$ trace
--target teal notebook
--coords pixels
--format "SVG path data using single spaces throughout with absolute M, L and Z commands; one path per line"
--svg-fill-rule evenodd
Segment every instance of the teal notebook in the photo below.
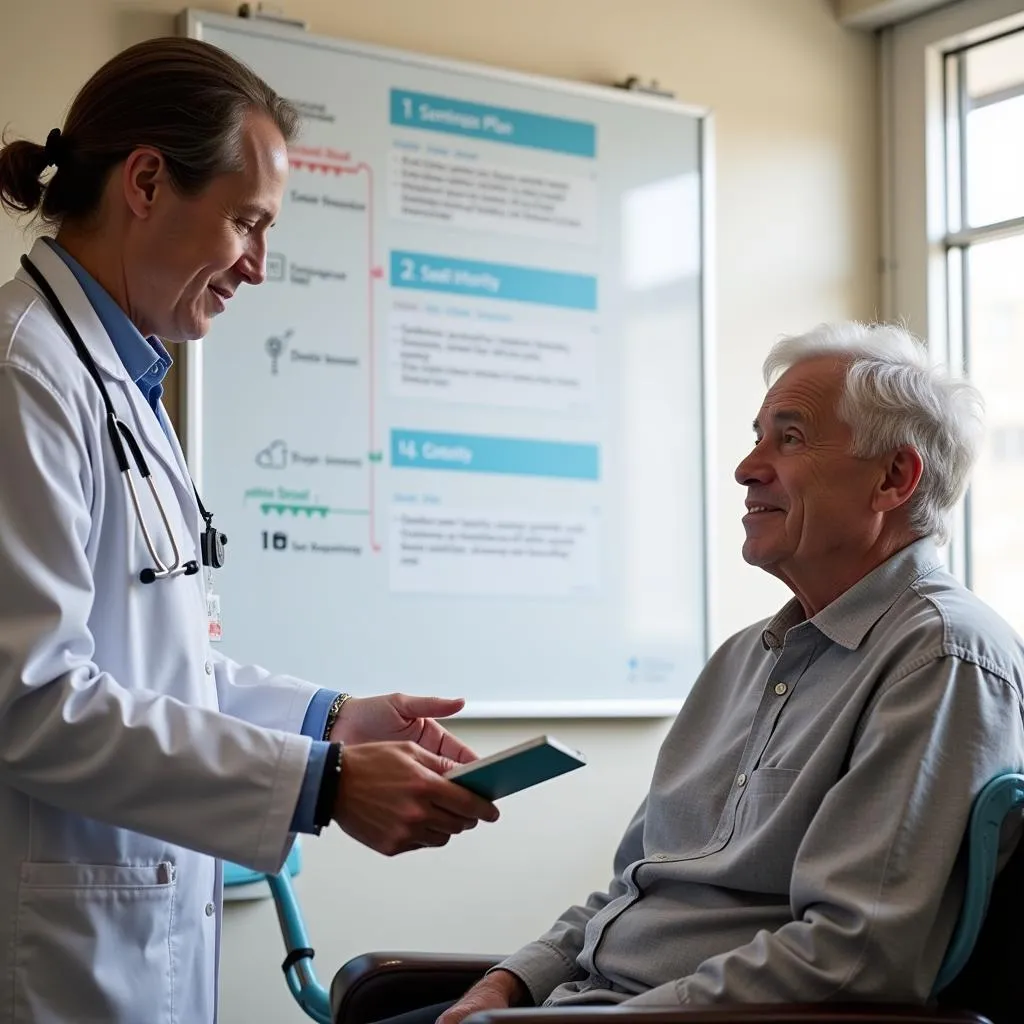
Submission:
M 587 763 L 583 755 L 552 737 L 544 735 L 468 764 L 460 765 L 447 773 L 445 777 L 492 801 L 582 767 Z

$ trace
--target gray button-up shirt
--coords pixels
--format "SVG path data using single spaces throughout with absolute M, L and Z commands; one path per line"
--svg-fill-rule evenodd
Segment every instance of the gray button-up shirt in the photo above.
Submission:
M 566 911 L 548 932 L 501 964 L 524 980 L 536 1003 L 615 1002 L 656 1006 L 734 1001 L 927 1000 L 955 924 L 964 889 L 960 847 L 973 799 L 992 775 L 1024 769 L 1024 645 L 1008 624 L 942 569 L 932 542 L 923 539 L 900 551 L 808 621 L 795 599 L 770 621 L 748 628 L 727 641 L 709 660 L 660 751 L 648 797 L 632 822 L 616 854 L 611 888 Z

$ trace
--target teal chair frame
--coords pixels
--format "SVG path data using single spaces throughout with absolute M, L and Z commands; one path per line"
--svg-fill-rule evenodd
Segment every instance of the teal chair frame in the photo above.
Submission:
M 933 989 L 935 995 L 947 988 L 965 967 L 978 940 L 987 911 L 997 872 L 1000 835 L 1004 822 L 1014 813 L 1024 809 L 1024 774 L 1005 773 L 992 779 L 974 800 L 968 829 L 967 884 L 964 901 L 955 930 Z
M 967 883 L 964 901 L 955 930 L 933 989 L 935 996 L 948 987 L 965 967 L 978 940 L 987 911 L 997 871 L 1000 834 L 1004 823 L 1012 813 L 1024 810 L 1024 775 L 1009 773 L 991 779 L 974 801 L 967 834 Z M 289 990 L 301 1009 L 319 1024 L 333 1024 L 330 997 L 318 980 L 312 965 L 313 953 L 291 879 L 299 865 L 296 848 L 286 867 L 279 875 L 262 875 L 237 868 L 231 884 L 249 884 L 266 879 L 273 897 L 287 953 L 282 965 Z
M 277 875 L 268 875 L 267 879 L 273 896 L 287 953 L 282 965 L 288 987 L 293 997 L 303 1011 L 318 1024 L 333 1024 L 329 994 L 318 980 L 312 962 L 315 951 L 310 945 L 299 906 L 289 874 L 284 871 Z
M 286 949 L 286 956 L 282 964 L 287 986 L 299 1007 L 318 1024 L 332 1024 L 329 994 L 317 978 L 312 963 L 315 952 L 310 943 L 292 881 L 302 868 L 300 848 L 297 842 L 293 847 L 281 872 L 275 875 L 260 873 L 233 863 L 224 863 L 224 886 L 230 888 L 267 884 L 273 899 Z

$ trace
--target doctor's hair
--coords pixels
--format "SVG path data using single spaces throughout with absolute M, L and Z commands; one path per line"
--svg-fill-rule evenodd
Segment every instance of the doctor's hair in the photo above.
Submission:
M 853 455 L 871 459 L 902 446 L 911 446 L 919 452 L 923 465 L 921 479 L 908 504 L 910 526 L 918 536 L 932 536 L 941 544 L 949 538 L 949 515 L 962 494 L 979 451 L 984 431 L 984 402 L 978 390 L 966 380 L 953 379 L 942 367 L 931 365 L 925 345 L 901 325 L 849 322 L 820 325 L 804 335 L 784 337 L 775 343 L 763 365 L 764 381 L 769 387 L 790 367 L 821 356 L 833 356 L 846 365 L 846 378 L 837 411 L 841 420 L 851 427 Z
M 25 140 L 6 142 L 0 149 L 0 203 L 13 214 L 35 213 L 46 223 L 58 225 L 65 221 L 87 222 L 98 212 L 110 172 L 139 147 L 151 147 L 162 153 L 173 187 L 186 197 L 200 193 L 215 177 L 242 169 L 240 144 L 246 118 L 253 113 L 270 117 L 288 144 L 296 137 L 300 119 L 297 110 L 245 65 L 215 46 L 195 39 L 168 37 L 142 42 L 119 53 L 93 74 L 74 99 L 61 132 L 52 130 L 45 146 Z M 48 178 L 44 174 L 51 165 L 56 168 Z

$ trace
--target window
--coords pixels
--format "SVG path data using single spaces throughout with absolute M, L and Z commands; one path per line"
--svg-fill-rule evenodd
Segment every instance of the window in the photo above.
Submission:
M 946 186 L 946 239 L 950 350 L 959 351 L 971 378 L 986 398 L 988 434 L 973 477 L 964 520 L 964 566 L 967 583 L 1024 634 L 1024 541 L 1017 527 L 1024 507 L 1024 29 L 947 53 L 944 61 Z
M 950 217 L 971 226 L 993 225 L 1024 216 L 1024 30 L 948 55 L 946 63 L 947 94 L 954 98 L 957 128 L 949 134 L 949 152 L 963 166 L 963 180 L 958 182 L 956 176 L 949 191 L 951 201 L 962 207 L 962 213 Z
M 885 316 L 906 320 L 912 329 L 928 338 L 937 360 L 964 366 L 987 400 L 987 435 L 949 553 L 950 568 L 1024 634 L 1024 538 L 1016 525 L 1024 509 L 1024 17 L 1019 0 L 967 0 L 888 30 L 882 38 L 885 199 L 883 272 Z

